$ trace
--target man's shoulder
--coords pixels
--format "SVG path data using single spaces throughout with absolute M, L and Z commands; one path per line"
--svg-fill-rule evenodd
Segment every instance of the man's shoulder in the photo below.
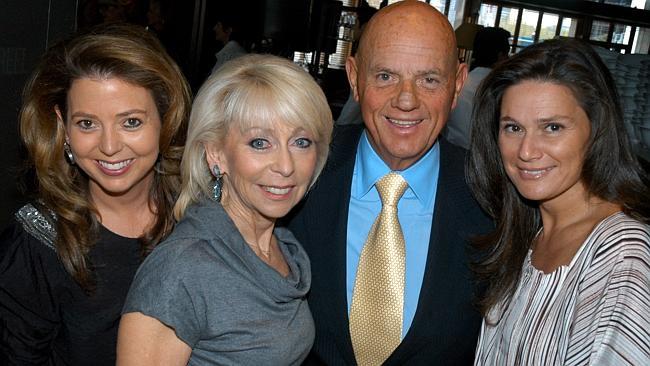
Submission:
M 339 172 L 341 168 L 348 168 L 354 164 L 354 159 L 356 155 L 357 147 L 362 133 L 365 127 L 362 125 L 340 125 L 334 127 L 329 155 L 323 174 L 327 175 Z
M 453 143 L 448 140 L 443 136 L 440 136 L 438 139 L 440 146 L 440 151 L 441 167 L 450 168 L 454 168 L 454 171 L 458 171 L 464 173 L 464 168 L 467 151 L 466 149 Z
M 468 222 L 473 221 L 480 226 L 489 225 L 485 227 L 491 227 L 492 222 L 475 199 L 471 191 L 466 178 L 465 169 L 467 150 L 452 143 L 441 137 L 440 142 L 441 147 L 440 160 L 440 174 L 438 192 L 440 199 L 445 201 L 448 206 L 458 213 L 459 216 L 465 217 Z
M 333 131 L 332 142 L 332 148 L 337 147 L 345 146 L 349 146 L 349 142 L 353 144 L 355 149 L 363 131 L 365 130 L 365 126 L 362 124 L 351 124 L 349 125 L 336 125 Z

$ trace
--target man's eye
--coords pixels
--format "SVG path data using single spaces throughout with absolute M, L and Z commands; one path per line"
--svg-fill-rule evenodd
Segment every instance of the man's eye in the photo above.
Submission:
M 142 125 L 142 121 L 140 119 L 134 118 L 129 118 L 124 122 L 124 126 L 127 128 L 133 129 L 138 127 Z
M 307 148 L 311 146 L 312 145 L 312 141 L 310 139 L 306 138 L 297 138 L 295 142 L 296 145 L 301 148 Z
M 438 76 L 434 75 L 424 75 L 418 79 L 418 85 L 425 88 L 429 89 L 433 89 L 438 88 L 438 87 L 441 83 L 441 82 Z
M 389 81 L 391 77 L 388 73 L 380 73 L 379 75 L 378 73 L 377 79 L 381 81 Z
M 258 138 L 251 140 L 249 143 L 249 145 L 255 149 L 264 149 L 269 147 L 270 145 L 268 141 L 264 139 L 260 138 Z

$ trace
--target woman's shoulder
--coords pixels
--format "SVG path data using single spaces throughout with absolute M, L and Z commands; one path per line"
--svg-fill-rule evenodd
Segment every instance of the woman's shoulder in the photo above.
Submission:
M 48 285 L 68 283 L 69 279 L 57 253 L 54 243 L 56 238 L 55 221 L 55 216 L 41 205 L 37 203 L 30 203 L 22 207 L 15 213 L 13 221 L 0 233 L 0 273 L 3 273 L 3 280 L 23 282 L 28 281 L 36 281 L 46 277 Z
M 606 218 L 600 222 L 594 230 L 593 236 L 595 240 L 602 242 L 623 241 L 637 241 L 646 245 L 650 245 L 650 225 L 644 223 L 622 212 L 618 212 Z
M 56 248 L 55 243 L 57 235 L 56 228 L 56 216 L 53 212 L 37 202 L 25 204 L 14 215 L 14 219 L 5 229 L 2 236 L 3 247 L 13 244 L 16 245 L 33 245 L 56 253 Z
M 619 261 L 625 258 L 640 258 L 646 262 L 650 261 L 650 226 L 624 213 L 620 212 L 607 217 L 596 228 L 590 237 L 590 240 L 593 246 L 594 261 Z
M 145 259 L 138 269 L 131 286 L 123 312 L 142 311 L 143 304 L 156 308 L 159 304 L 171 301 L 181 296 L 194 296 L 201 287 L 192 284 L 199 283 L 206 284 L 206 274 L 212 272 L 219 267 L 214 260 L 219 257 L 214 253 L 209 242 L 195 237 L 187 236 L 176 237 L 172 235 L 156 247 Z
M 200 237 L 190 236 L 178 236 L 170 235 L 167 239 L 163 240 L 147 257 L 158 257 L 173 261 L 186 256 L 191 256 L 195 253 L 203 251 L 206 241 Z
M 205 265 L 209 265 L 214 259 L 215 255 L 213 247 L 208 240 L 199 236 L 185 235 L 173 235 L 173 232 L 169 237 L 159 244 L 145 259 L 141 266 L 142 271 L 152 271 L 171 274 L 182 277 L 187 272 L 191 272 Z

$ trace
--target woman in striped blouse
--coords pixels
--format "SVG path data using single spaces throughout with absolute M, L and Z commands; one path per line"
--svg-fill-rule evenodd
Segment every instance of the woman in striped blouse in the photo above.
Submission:
M 495 68 L 480 87 L 474 112 L 468 175 L 476 197 L 497 222 L 496 231 L 476 241 L 488 253 L 476 267 L 478 275 L 488 286 L 480 303 L 484 316 L 475 365 L 650 365 L 650 182 L 631 151 L 614 82 L 606 67 L 590 46 L 575 40 L 552 40 L 531 46 Z

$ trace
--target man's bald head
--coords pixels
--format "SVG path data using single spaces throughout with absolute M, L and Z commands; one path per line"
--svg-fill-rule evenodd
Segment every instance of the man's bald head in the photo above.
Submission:
M 405 0 L 383 8 L 376 13 L 367 24 L 361 37 L 356 57 L 358 62 L 366 58 L 375 47 L 400 42 L 405 38 L 410 38 L 422 36 L 430 40 L 430 45 L 444 46 L 440 49 L 449 57 L 449 62 L 457 63 L 457 48 L 455 36 L 453 29 L 446 17 L 432 6 L 421 1 Z M 424 48 L 428 44 L 422 44 Z

